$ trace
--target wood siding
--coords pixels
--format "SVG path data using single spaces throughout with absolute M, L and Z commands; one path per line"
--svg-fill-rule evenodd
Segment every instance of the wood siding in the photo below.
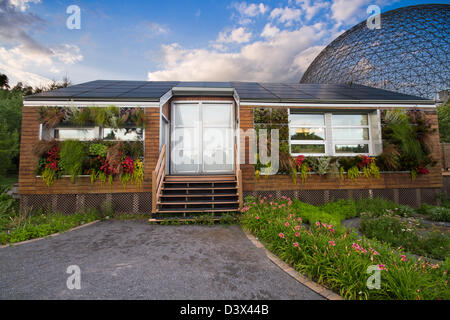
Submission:
M 426 115 L 435 130 L 428 138 L 428 143 L 432 153 L 433 158 L 437 161 L 436 165 L 430 169 L 430 174 L 426 175 L 419 175 L 413 181 L 409 173 L 382 173 L 380 178 L 376 179 L 374 178 L 368 179 L 362 176 L 357 179 L 353 180 L 345 178 L 344 181 L 338 177 L 334 177 L 320 176 L 316 174 L 309 175 L 305 183 L 302 183 L 299 174 L 295 184 L 289 175 L 261 176 L 256 180 L 254 166 L 248 163 L 249 151 L 249 145 L 247 141 L 244 147 L 241 140 L 240 150 L 245 153 L 245 164 L 241 164 L 241 168 L 243 177 L 243 192 L 258 191 L 289 190 L 329 190 L 352 189 L 379 189 L 402 188 L 441 188 L 443 184 L 441 169 L 441 147 L 439 141 L 438 124 L 436 111 L 430 111 L 426 110 Z M 253 109 L 260 106 L 241 106 L 240 111 L 240 128 L 245 131 L 253 127 Z
M 103 185 L 98 181 L 92 184 L 89 177 L 83 176 L 78 178 L 75 183 L 72 184 L 69 177 L 63 177 L 55 182 L 51 187 L 47 187 L 41 177 L 36 177 L 35 172 L 37 162 L 37 158 L 33 153 L 33 147 L 39 138 L 39 107 L 24 107 L 22 115 L 22 127 L 19 178 L 19 194 L 45 194 L 110 193 L 139 192 L 151 192 L 151 173 L 155 166 L 159 153 L 159 108 L 145 108 L 146 119 L 144 153 L 144 181 L 140 188 L 132 184 L 127 185 L 124 189 L 120 180 L 116 178 L 112 185 L 106 183 Z

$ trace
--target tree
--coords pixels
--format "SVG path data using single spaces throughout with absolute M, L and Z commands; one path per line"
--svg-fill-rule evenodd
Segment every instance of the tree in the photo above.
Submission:
M 450 143 L 450 101 L 447 101 L 447 102 L 437 107 L 438 118 L 439 126 L 439 131 L 441 143 L 442 142 Z
M 9 81 L 8 77 L 4 74 L 1 74 L 0 72 L 0 89 L 9 89 Z
M 19 152 L 19 135 L 17 129 L 10 131 L 7 125 L 6 120 L 2 120 L 0 123 L 0 175 L 5 175 L 9 170 L 13 169 L 13 159 L 18 157 Z

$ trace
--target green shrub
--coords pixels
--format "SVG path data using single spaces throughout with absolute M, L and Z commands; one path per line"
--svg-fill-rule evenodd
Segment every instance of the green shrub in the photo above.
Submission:
M 374 239 L 361 238 L 355 233 L 340 229 L 334 229 L 325 223 L 312 224 L 308 227 L 302 225 L 299 219 L 304 217 L 306 212 L 313 212 L 310 205 L 295 205 L 295 200 L 289 206 L 289 201 L 283 200 L 275 200 L 256 199 L 245 203 L 240 221 L 243 227 L 249 230 L 265 244 L 267 248 L 283 260 L 290 264 L 299 272 L 337 292 L 346 299 L 450 299 L 450 291 L 448 287 L 448 277 L 447 272 L 450 261 L 433 265 L 422 260 L 418 261 L 406 256 L 402 249 L 394 249 L 386 243 L 381 242 Z M 377 290 L 372 290 L 367 287 L 368 274 L 367 268 L 373 265 L 381 271 L 381 288 Z
M 94 210 L 88 210 L 84 212 L 68 215 L 56 212 L 51 212 L 43 214 L 42 211 L 34 212 L 14 212 L 9 215 L 7 220 L 3 219 L 0 219 L 0 244 L 15 243 L 35 238 L 44 237 L 57 232 L 62 232 L 75 227 L 98 219 L 99 217 L 98 212 Z
M 352 218 L 357 216 L 358 214 L 355 202 L 351 200 L 347 200 L 341 199 L 337 201 L 333 201 L 326 204 L 320 206 L 320 209 L 325 212 L 326 212 L 331 215 L 337 215 L 339 216 L 341 220 Z
M 368 198 L 362 198 L 355 201 L 356 206 L 356 210 L 358 214 L 365 213 L 372 213 L 377 215 L 381 215 L 393 213 L 393 214 L 400 215 L 406 217 L 410 216 L 414 214 L 414 210 L 410 207 L 403 205 L 396 204 L 396 203 L 386 199 L 377 197 L 372 199 Z
M 450 210 L 449 208 L 441 207 L 433 207 L 428 210 L 428 214 L 431 220 L 435 221 L 439 221 L 450 222 Z
M 371 213 L 361 213 L 360 231 L 366 236 L 370 238 L 375 238 L 381 241 L 385 241 L 396 247 L 401 246 L 413 253 L 438 259 L 443 260 L 450 255 L 450 236 L 439 232 L 427 232 L 419 230 L 420 224 L 419 220 L 412 218 L 405 219 L 393 214 L 378 215 Z
M 75 182 L 77 176 L 82 174 L 83 163 L 87 158 L 87 153 L 84 146 L 82 142 L 75 140 L 66 140 L 61 143 L 60 158 L 60 163 L 63 169 L 65 174 L 69 174 L 71 177 L 71 181 Z

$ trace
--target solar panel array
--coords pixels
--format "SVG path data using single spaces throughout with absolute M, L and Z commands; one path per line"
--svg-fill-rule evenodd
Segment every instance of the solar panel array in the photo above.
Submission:
M 166 93 L 174 87 L 181 88 L 188 87 L 205 88 L 234 88 L 241 101 L 250 100 L 264 100 L 280 102 L 291 101 L 366 101 L 426 100 L 418 97 L 360 85 L 330 84 L 269 83 L 247 82 L 216 82 L 142 81 L 97 80 L 26 97 L 25 100 L 55 100 L 62 99 L 85 100 L 89 99 L 96 100 L 106 99 L 111 100 L 158 100 Z

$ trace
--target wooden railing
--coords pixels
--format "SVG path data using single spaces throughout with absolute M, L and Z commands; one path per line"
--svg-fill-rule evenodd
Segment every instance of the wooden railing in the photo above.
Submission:
M 235 144 L 234 153 L 235 151 L 235 170 L 237 186 L 238 196 L 239 204 L 239 208 L 242 208 L 243 204 L 242 185 L 242 173 L 240 167 L 239 159 L 238 155 L 237 144 Z
M 152 213 L 156 213 L 157 208 L 157 204 L 159 200 L 163 184 L 166 171 L 166 145 L 164 144 L 159 155 L 158 161 L 152 174 Z

